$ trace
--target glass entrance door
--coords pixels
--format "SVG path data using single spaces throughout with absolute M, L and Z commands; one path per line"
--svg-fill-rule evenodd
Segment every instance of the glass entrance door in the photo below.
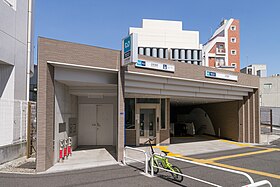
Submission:
M 148 139 L 149 138 L 154 138 L 156 135 L 156 109 L 140 109 L 140 118 L 139 135 L 140 139 L 139 143 L 141 144 L 145 143 Z

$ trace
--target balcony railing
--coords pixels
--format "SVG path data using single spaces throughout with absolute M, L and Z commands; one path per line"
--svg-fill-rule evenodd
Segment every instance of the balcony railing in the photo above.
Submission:
M 226 50 L 225 49 L 221 49 L 217 48 L 216 50 L 216 54 L 225 54 L 226 52 Z

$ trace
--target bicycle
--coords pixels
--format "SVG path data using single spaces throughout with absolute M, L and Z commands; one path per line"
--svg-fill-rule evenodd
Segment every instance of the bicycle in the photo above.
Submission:
M 151 149 L 152 155 L 149 161 L 149 167 L 151 171 L 151 166 L 152 159 L 153 157 L 154 165 L 154 166 L 157 166 L 153 168 L 154 170 L 154 174 L 157 174 L 159 172 L 159 168 L 157 167 L 161 167 L 168 170 L 173 171 L 170 172 L 175 181 L 180 182 L 184 181 L 183 180 L 183 176 L 174 173 L 171 172 L 173 172 L 179 173 L 183 174 L 182 173 L 179 167 L 175 166 L 170 163 L 166 157 L 169 152 L 167 151 L 162 151 L 163 154 L 164 152 L 164 156 L 156 155 L 152 146 L 151 141 L 152 141 L 156 138 L 152 139 L 148 138 L 150 139 L 144 143 L 150 142 L 149 143 Z

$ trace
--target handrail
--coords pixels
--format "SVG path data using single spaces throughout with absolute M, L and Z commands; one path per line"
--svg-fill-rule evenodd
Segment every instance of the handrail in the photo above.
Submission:
M 198 165 L 207 167 L 215 169 L 229 172 L 245 176 L 246 177 L 247 177 L 250 182 L 250 184 L 245 186 L 252 187 L 261 186 L 267 184 L 271 187 L 272 187 L 271 183 L 270 182 L 266 180 L 260 181 L 255 183 L 251 176 L 244 172 L 234 170 L 220 167 L 202 163 L 200 163 L 193 161 L 188 160 L 175 157 L 167 156 L 167 155 L 164 157 L 180 161 Z M 215 184 L 207 181 L 183 174 L 176 172 L 171 171 L 161 167 L 155 166 L 154 166 L 153 155 L 151 158 L 151 175 L 154 176 L 154 167 L 168 172 L 183 176 L 184 177 L 190 178 L 210 185 L 219 187 L 220 185 Z M 153 154 L 156 155 L 161 156 L 160 154 L 156 153 Z
M 127 146 L 125 146 L 124 149 L 123 164 L 126 165 L 126 159 L 128 159 L 142 163 L 146 164 L 145 165 L 145 172 L 144 170 L 145 174 L 149 175 L 148 174 L 148 156 L 147 152 L 141 149 L 131 147 Z M 128 157 L 126 153 L 126 150 L 132 150 L 134 151 L 143 153 L 145 156 L 145 162 L 142 161 L 134 158 Z
M 267 180 L 264 180 L 251 184 L 243 186 L 244 187 L 254 187 L 266 185 L 269 185 L 269 187 L 272 187 L 272 184 Z

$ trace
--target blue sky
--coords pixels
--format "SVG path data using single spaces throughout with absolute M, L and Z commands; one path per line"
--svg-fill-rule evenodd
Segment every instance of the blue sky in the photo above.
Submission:
M 141 27 L 141 23 L 142 19 L 153 19 L 176 20 L 183 21 L 183 29 L 190 30 L 196 30 L 200 32 L 200 43 L 204 44 L 217 27 L 222 19 L 228 19 L 232 17 L 240 20 L 241 54 L 241 67 L 251 64 L 267 64 L 268 74 L 280 73 L 280 62 L 279 58 L 280 50 L 279 43 L 280 45 L 280 1 L 276 0 L 264 1 L 266 0 L 210 0 L 168 0 L 143 0 L 139 1 L 125 0 L 36 0 L 35 9 L 35 45 L 37 45 L 37 37 L 40 36 L 69 41 L 92 45 L 115 49 L 121 49 L 121 39 L 128 34 L 128 27 Z

